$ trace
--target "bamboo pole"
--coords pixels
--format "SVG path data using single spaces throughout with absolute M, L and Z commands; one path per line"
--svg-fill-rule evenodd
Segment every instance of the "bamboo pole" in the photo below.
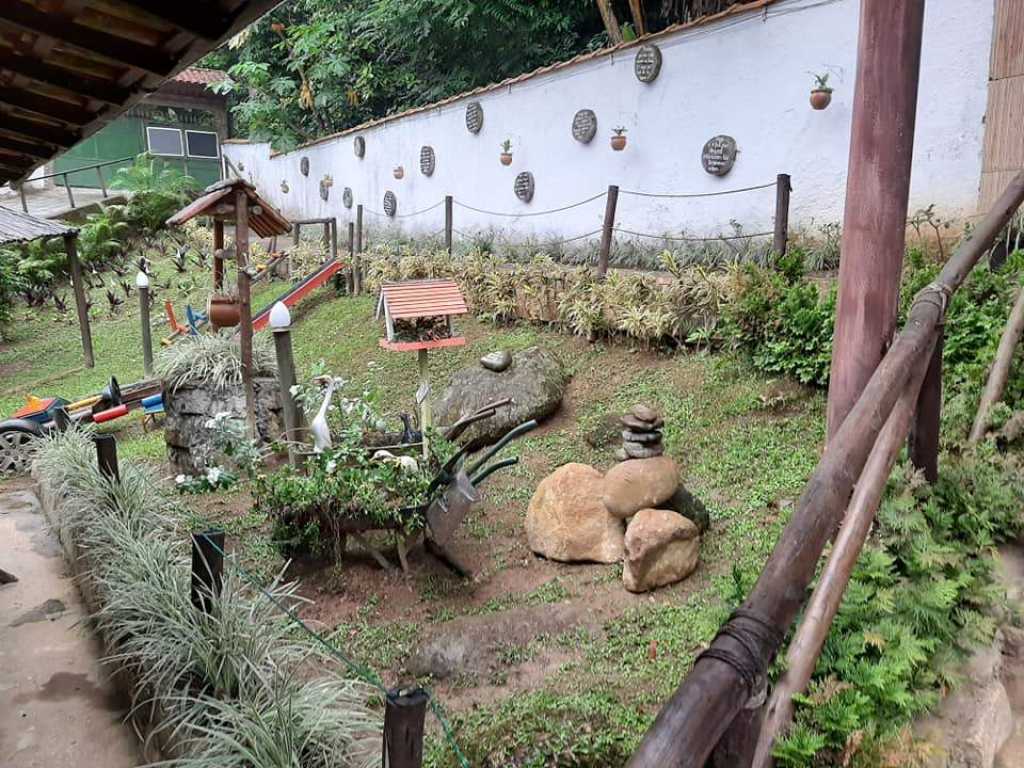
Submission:
M 794 710 L 793 697 L 806 689 L 855 566 L 870 530 L 892 469 L 910 429 L 922 383 L 929 368 L 921 367 L 913 373 L 907 387 L 894 407 L 873 448 L 863 469 L 830 556 L 804 613 L 802 622 L 789 646 L 786 657 L 786 670 L 776 685 L 768 702 L 751 768 L 769 768 L 772 764 L 771 750 L 775 740 L 792 719 Z
M 992 406 L 1001 400 L 1008 380 L 1015 350 L 1024 332 L 1024 289 L 1018 289 L 1017 296 L 1006 325 L 990 372 L 968 440 L 969 444 L 975 444 L 983 438 L 988 425 L 989 412 Z
M 782 640 L 801 606 L 823 548 L 837 527 L 871 449 L 914 370 L 924 368 L 931 353 L 935 330 L 943 320 L 948 301 L 1024 200 L 1024 171 L 1014 178 L 975 230 L 964 240 L 936 278 L 914 301 L 907 323 L 871 377 L 848 417 L 844 420 L 805 487 L 795 511 L 743 607 L 747 615 L 735 615 L 728 623 L 729 633 L 719 633 L 709 648 L 717 655 L 741 660 L 763 680 Z M 754 692 L 736 665 L 704 653 L 657 717 L 628 764 L 631 768 L 702 768 L 711 751 Z

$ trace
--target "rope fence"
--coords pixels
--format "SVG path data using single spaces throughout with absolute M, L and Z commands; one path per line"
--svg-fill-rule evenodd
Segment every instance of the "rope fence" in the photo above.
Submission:
M 789 174 L 777 174 L 776 181 L 725 190 L 706 192 L 665 192 L 645 190 L 622 189 L 612 184 L 604 191 L 574 202 L 548 209 L 516 212 L 490 210 L 461 201 L 450 195 L 425 208 L 401 214 L 391 214 L 357 206 L 355 238 L 350 235 L 350 245 L 354 243 L 353 253 L 354 271 L 358 272 L 363 243 L 362 214 L 364 210 L 375 217 L 383 219 L 411 219 L 444 207 L 444 226 L 426 237 L 443 236 L 445 248 L 452 254 L 454 234 L 466 239 L 476 239 L 482 236 L 454 228 L 453 211 L 455 207 L 485 216 L 507 219 L 520 219 L 547 216 L 575 209 L 603 199 L 605 206 L 602 226 L 575 236 L 555 239 L 537 238 L 545 247 L 553 248 L 600 236 L 597 264 L 598 277 L 606 275 L 615 234 L 655 241 L 686 243 L 727 243 L 772 237 L 772 252 L 781 255 L 786 253 L 788 242 L 788 226 L 791 182 Z M 650 199 L 687 200 L 728 196 L 760 191 L 775 189 L 774 229 L 748 233 L 743 232 L 706 236 L 646 232 L 615 225 L 619 195 Z M 533 242 L 508 242 L 503 244 L 513 249 L 533 246 Z

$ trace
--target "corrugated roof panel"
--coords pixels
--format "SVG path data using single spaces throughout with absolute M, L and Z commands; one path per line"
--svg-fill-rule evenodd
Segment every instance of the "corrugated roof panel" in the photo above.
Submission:
M 38 218 L 24 213 L 0 206 L 0 244 L 17 243 L 26 242 L 45 237 L 60 236 L 77 233 L 78 229 L 56 221 Z

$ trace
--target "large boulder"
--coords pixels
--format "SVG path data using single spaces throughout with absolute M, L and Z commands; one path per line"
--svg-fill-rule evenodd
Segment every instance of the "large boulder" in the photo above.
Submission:
M 666 455 L 652 458 L 634 459 L 624 461 L 612 467 L 605 476 L 603 501 L 609 512 L 617 517 L 625 519 L 646 508 L 656 508 L 671 498 L 679 485 L 679 470 L 675 461 Z
M 602 475 L 595 469 L 584 464 L 570 463 L 559 468 L 539 484 L 529 505 L 525 525 L 528 543 L 532 551 L 550 559 L 566 562 L 589 562 L 612 563 L 620 561 L 623 555 L 623 527 L 621 521 L 609 514 L 602 502 Z
M 164 438 L 167 446 L 168 460 L 175 472 L 190 474 L 201 474 L 218 457 L 213 433 L 205 424 L 217 414 L 224 411 L 245 419 L 246 403 L 244 390 L 240 385 L 222 388 L 204 385 L 186 385 L 175 388 L 166 384 L 163 388 L 165 413 Z M 253 382 L 254 386 L 257 435 L 261 444 L 266 444 L 281 438 L 283 431 L 279 390 L 276 379 L 265 377 L 256 377 Z
M 699 555 L 700 539 L 698 528 L 689 520 L 671 510 L 643 509 L 635 514 L 629 524 L 624 538 L 625 558 L 623 573 L 623 582 L 626 589 L 632 592 L 643 592 L 682 580 L 691 574 L 696 567 Z
M 448 386 L 433 405 L 435 424 L 450 425 L 490 403 L 512 397 L 512 404 L 498 409 L 495 416 L 478 422 L 467 429 L 461 440 L 474 448 L 494 443 L 514 427 L 532 419 L 541 420 L 555 412 L 559 406 L 567 383 L 567 375 L 558 360 L 548 352 L 536 346 L 513 353 L 511 365 L 499 373 L 477 365 L 457 371 Z

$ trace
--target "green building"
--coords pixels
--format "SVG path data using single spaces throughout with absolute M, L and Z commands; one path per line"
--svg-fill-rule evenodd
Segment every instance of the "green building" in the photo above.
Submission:
M 124 114 L 56 159 L 51 172 L 60 172 L 85 167 L 89 169 L 67 176 L 71 187 L 100 188 L 100 178 L 94 166 L 98 163 L 124 160 L 124 162 L 105 166 L 102 170 L 104 181 L 108 184 L 119 166 L 129 164 L 139 153 L 148 152 L 195 178 L 200 186 L 206 186 L 221 178 L 221 142 L 228 137 L 228 118 L 226 96 L 215 93 L 209 87 L 228 78 L 223 71 L 194 67 L 184 70 Z M 56 184 L 63 185 L 63 177 L 56 177 Z

